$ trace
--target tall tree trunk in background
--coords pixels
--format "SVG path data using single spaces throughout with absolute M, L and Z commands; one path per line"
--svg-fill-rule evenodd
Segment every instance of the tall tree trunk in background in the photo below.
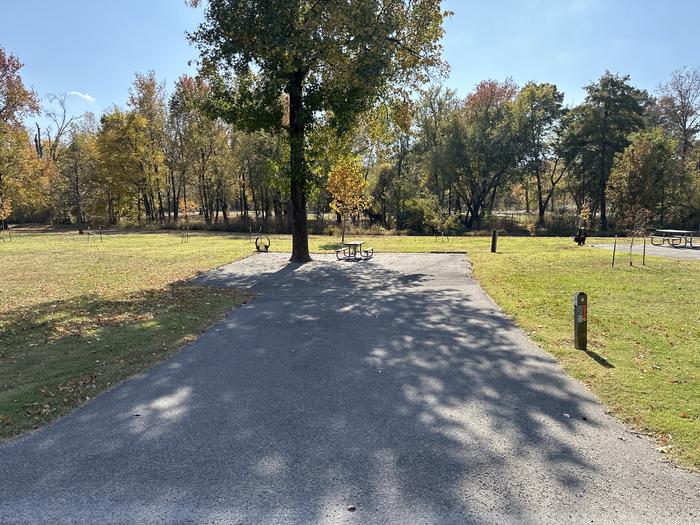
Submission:
M 149 193 L 150 212 L 150 220 L 151 222 L 155 222 L 157 217 L 157 211 L 155 201 L 155 196 L 152 190 L 150 190 Z
M 150 213 L 149 198 L 147 193 L 145 189 L 144 189 L 142 194 L 143 200 L 143 207 L 144 205 L 143 211 L 147 221 L 150 217 Z M 140 219 L 141 211 L 139 207 L 139 209 L 139 221 L 140 223 Z
M 494 210 L 497 195 L 498 185 L 499 184 L 495 183 L 492 190 L 490 201 L 489 210 L 489 214 L 493 213 L 493 208 Z
M 158 198 L 159 212 L 159 216 L 160 222 L 162 225 L 165 221 L 165 210 L 163 202 L 162 193 L 159 185 L 157 192 Z
M 606 209 L 606 194 L 607 178 L 605 162 L 606 148 L 605 142 L 603 141 L 600 165 L 599 184 L 599 195 L 600 217 L 600 223 L 601 231 L 608 232 L 608 225 Z
M 116 212 L 115 214 L 114 207 L 114 200 L 111 194 L 111 192 L 108 196 L 108 212 L 110 223 L 111 224 L 113 225 L 117 223 Z
M 465 223 L 468 230 L 476 230 L 480 229 L 481 225 L 481 213 L 482 211 L 480 202 L 474 204 L 468 205 L 468 210 Z
M 76 164 L 75 175 L 75 183 L 74 187 L 75 195 L 75 208 L 74 212 L 76 217 L 76 224 L 78 228 L 78 232 L 82 235 L 84 233 L 83 228 L 83 222 L 80 189 L 80 174 L 78 166 Z
M 180 186 L 176 182 L 175 174 L 173 169 L 170 175 L 170 181 L 171 191 L 173 196 L 172 201 L 172 210 L 174 221 L 177 222 L 179 213 L 179 204 Z
M 223 221 L 227 225 L 229 221 L 228 214 L 228 208 L 229 204 L 226 195 L 225 191 L 222 187 L 222 191 L 220 199 L 221 203 L 221 209 L 222 213 Z
M 254 186 L 251 183 L 251 195 L 252 195 L 254 211 L 256 220 L 259 218 L 258 202 Z
M 530 199 L 529 182 L 526 177 L 523 186 L 524 186 L 525 198 L 526 213 L 529 214 L 531 213 L 530 203 Z
M 540 168 L 537 168 L 536 173 L 537 196 L 538 202 L 538 223 L 537 223 L 539 227 L 544 227 L 545 223 L 546 203 L 544 199 L 544 190 L 542 182 L 542 174 Z
M 239 203 L 238 204 L 239 208 L 240 218 L 243 218 L 244 212 L 244 197 L 245 189 L 243 179 L 243 174 L 239 175 L 238 186 L 238 199 Z
M 165 189 L 165 205 L 167 212 L 167 220 L 169 224 L 172 219 L 172 200 L 171 189 L 169 183 L 167 183 Z
M 248 221 L 248 205 L 247 196 L 246 181 L 245 172 L 242 172 L 240 180 L 240 200 L 241 216 L 244 220 Z
M 291 261 L 304 263 L 311 260 L 308 244 L 308 234 L 306 208 L 306 174 L 305 151 L 305 126 L 303 112 L 303 86 L 304 72 L 297 71 L 291 75 L 289 87 L 289 114 L 290 170 L 290 192 L 292 208 L 292 248 Z

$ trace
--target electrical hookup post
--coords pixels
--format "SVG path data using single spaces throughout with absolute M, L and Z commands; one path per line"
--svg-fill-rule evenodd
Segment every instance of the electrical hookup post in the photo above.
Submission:
M 583 292 L 579 292 L 574 295 L 574 343 L 576 349 L 585 351 L 587 348 L 587 319 L 588 301 L 587 294 Z

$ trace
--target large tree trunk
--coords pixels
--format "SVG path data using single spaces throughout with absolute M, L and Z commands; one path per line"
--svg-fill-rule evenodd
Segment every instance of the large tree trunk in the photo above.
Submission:
M 292 248 L 291 261 L 298 262 L 307 262 L 311 260 L 309 252 L 306 207 L 306 176 L 305 153 L 305 126 L 303 113 L 303 78 L 305 74 L 301 71 L 297 71 L 291 76 L 289 88 L 289 113 L 290 169 L 291 173 L 290 188 L 292 211 Z
M 482 223 L 481 215 L 479 210 L 472 207 L 468 212 L 465 221 L 465 225 L 468 230 L 479 230 L 481 227 L 481 221 Z

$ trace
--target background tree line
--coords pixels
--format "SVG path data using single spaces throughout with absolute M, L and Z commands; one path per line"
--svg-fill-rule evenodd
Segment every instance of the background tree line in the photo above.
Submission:
M 607 73 L 586 88 L 587 96 L 581 104 L 568 108 L 555 84 L 529 83 L 520 88 L 511 81 L 485 80 L 464 98 L 441 86 L 427 84 L 409 94 L 396 92 L 366 107 L 344 127 L 333 121 L 332 110 L 318 117 L 304 135 L 308 175 L 308 210 L 317 233 L 346 217 L 357 224 L 417 232 L 478 230 L 492 225 L 504 210 L 530 213 L 535 227 L 567 230 L 579 225 L 606 231 L 612 226 L 627 229 L 668 225 L 697 227 L 700 215 L 700 72 L 681 68 L 653 94 L 633 87 L 628 77 Z M 184 224 L 247 230 L 253 221 L 275 231 L 291 230 L 290 147 L 283 125 L 252 132 L 216 117 L 213 79 L 181 76 L 170 91 L 152 72 L 135 76 L 125 109 L 114 106 L 98 118 L 91 114 L 72 116 L 65 95 L 46 96 L 43 111 L 47 127 L 26 128 L 27 120 L 42 111 L 37 94 L 22 85 L 19 60 L 0 48 L 0 220 L 74 223 L 81 230 L 87 225 L 148 224 L 174 227 Z M 277 118 L 289 119 L 289 97 L 279 105 L 286 110 Z

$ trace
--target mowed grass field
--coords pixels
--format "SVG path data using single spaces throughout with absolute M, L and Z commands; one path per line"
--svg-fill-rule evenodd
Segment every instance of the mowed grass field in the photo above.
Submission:
M 194 338 L 213 322 L 248 299 L 242 292 L 192 286 L 183 281 L 204 270 L 221 265 L 250 254 L 250 244 L 217 236 L 191 235 L 189 243 L 182 243 L 179 234 L 145 234 L 105 235 L 103 242 L 74 234 L 15 234 L 11 242 L 0 242 L 0 437 L 7 437 L 38 426 L 68 412 L 106 388 L 163 359 Z
M 633 256 L 633 266 L 629 267 L 629 255 L 618 253 L 616 267 L 611 268 L 612 251 L 576 247 L 571 240 L 533 239 L 504 240 L 500 247 L 501 253 L 494 255 L 485 249 L 473 250 L 472 257 L 476 277 L 496 302 L 521 325 L 540 346 L 558 358 L 566 372 L 588 385 L 610 408 L 611 412 L 633 427 L 654 436 L 661 451 L 669 454 L 687 466 L 700 467 L 700 262 L 647 257 L 647 266 L 642 266 L 641 256 Z M 573 350 L 573 294 L 580 290 L 588 293 L 588 353 Z
M 12 435 L 50 420 L 116 382 L 171 354 L 232 308 L 246 300 L 246 294 L 187 285 L 182 279 L 250 254 L 254 249 L 247 236 L 197 233 L 184 245 L 176 233 L 106 235 L 103 243 L 86 241 L 83 236 L 60 234 L 18 235 L 12 243 L 0 243 L 4 273 L 0 286 L 0 436 Z M 379 252 L 467 252 L 477 279 L 498 304 L 520 324 L 542 348 L 556 356 L 570 375 L 589 385 L 615 415 L 637 429 L 653 435 L 662 451 L 686 466 L 700 468 L 700 262 L 648 257 L 645 268 L 637 255 L 631 268 L 625 250 L 619 251 L 617 268 L 610 268 L 611 251 L 576 247 L 570 239 L 500 237 L 498 254 L 490 254 L 490 238 L 460 237 L 444 242 L 431 237 L 378 236 L 364 239 Z M 581 289 L 589 294 L 589 354 L 572 349 L 572 295 Z M 317 236 L 310 238 L 312 252 L 332 252 L 339 242 L 335 237 Z M 271 236 L 273 251 L 290 251 L 290 236 Z

